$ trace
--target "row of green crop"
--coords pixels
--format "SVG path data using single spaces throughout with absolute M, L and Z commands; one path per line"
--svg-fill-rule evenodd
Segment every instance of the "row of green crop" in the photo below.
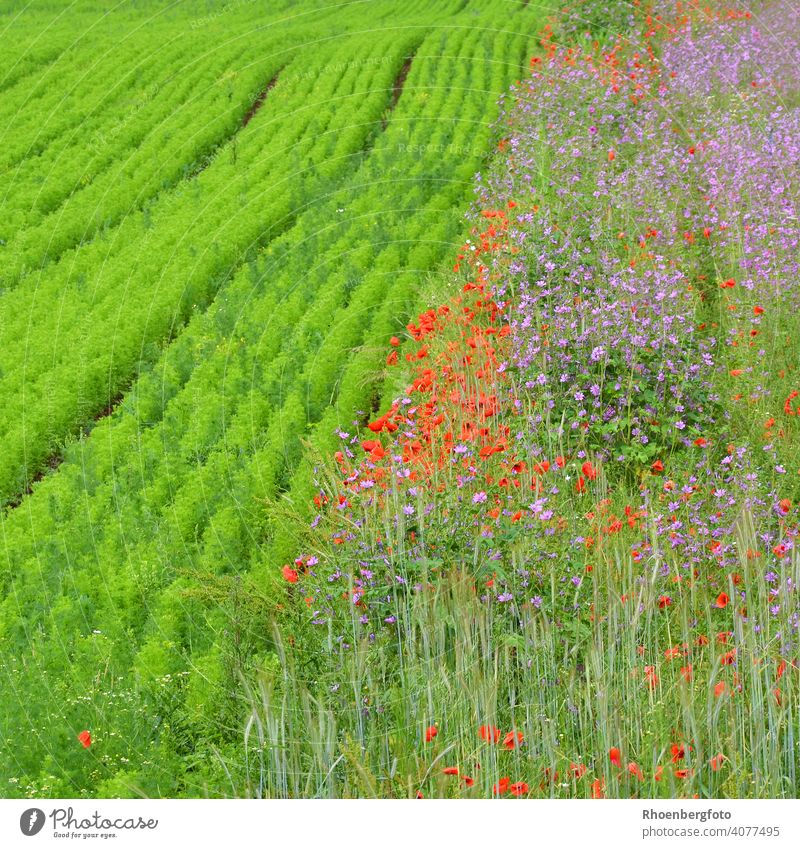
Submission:
M 314 20 L 315 32 L 306 23 L 269 26 L 256 31 L 230 32 L 222 42 L 205 28 L 158 46 L 155 59 L 144 69 L 135 68 L 114 85 L 134 81 L 136 88 L 113 109 L 101 101 L 91 114 L 74 114 L 74 126 L 47 146 L 40 156 L 25 158 L 6 180 L 6 195 L 0 209 L 4 259 L 0 279 L 7 288 L 25 272 L 59 256 L 65 249 L 91 238 L 99 228 L 114 225 L 124 214 L 203 166 L 222 141 L 235 132 L 258 95 L 283 65 L 326 32 L 325 21 Z M 101 71 L 99 86 L 108 85 Z
M 177 23 L 156 15 L 138 21 L 135 27 L 120 29 L 116 17 L 82 31 L 79 24 L 74 40 L 51 64 L 43 63 L 39 74 L 33 74 L 0 98 L 0 125 L 4 149 L 0 150 L 0 172 L 15 164 L 41 154 L 54 139 L 71 138 L 76 125 L 84 129 L 83 144 L 107 124 L 110 128 L 127 115 L 150 84 L 146 78 L 155 69 L 160 69 L 160 85 L 202 67 L 216 49 L 236 44 L 242 52 L 254 46 L 269 51 L 272 41 L 284 41 L 291 35 L 297 45 L 314 42 L 335 30 L 337 37 L 362 27 L 360 17 L 331 8 L 292 14 L 272 3 L 267 15 L 261 7 L 236 6 L 206 23 L 192 15 Z M 381 1 L 371 4 L 370 19 L 374 26 L 391 26 L 392 5 Z M 433 3 L 428 14 L 443 13 L 443 8 L 453 3 Z M 230 14 L 237 11 L 247 12 L 247 16 Z
M 175 101 L 172 89 L 177 89 L 183 78 L 193 79 L 189 62 L 194 51 L 178 42 L 171 50 L 158 49 L 153 56 L 142 56 L 133 72 L 119 74 L 111 80 L 101 80 L 107 96 L 89 112 L 71 110 L 72 122 L 60 135 L 50 140 L 38 154 L 27 155 L 7 168 L 3 186 L 3 237 L 6 242 L 15 234 L 57 207 L 60 202 L 72 193 L 91 162 L 96 165 L 108 161 L 120 148 L 115 145 L 118 135 L 142 123 L 145 133 L 150 126 L 142 120 L 148 115 L 145 111 L 157 95 Z M 47 114 L 42 115 L 33 103 L 28 109 L 38 115 L 42 123 L 48 118 Z M 175 75 L 169 70 L 174 64 L 181 68 L 182 74 Z M 82 97 L 82 93 L 69 98 L 77 106 Z
M 222 697 L 230 669 L 228 598 L 210 610 L 183 593 L 190 586 L 202 586 L 202 575 L 241 571 L 253 563 L 257 574 L 275 572 L 275 562 L 265 557 L 264 500 L 284 488 L 303 490 L 304 473 L 296 473 L 300 438 L 320 418 L 319 444 L 326 442 L 335 420 L 347 424 L 351 411 L 363 406 L 382 379 L 385 351 L 379 342 L 398 330 L 424 271 L 448 250 L 460 227 L 451 207 L 465 199 L 466 185 L 452 174 L 460 168 L 473 173 L 487 140 L 488 107 L 514 71 L 490 56 L 520 57 L 526 40 L 510 35 L 491 37 L 451 33 L 447 38 L 431 37 L 420 45 L 404 93 L 388 128 L 347 186 L 302 214 L 292 230 L 265 250 L 260 267 L 237 275 L 205 316 L 198 316 L 126 401 L 124 410 L 71 450 L 69 461 L 5 522 L 7 549 L 16 552 L 5 573 L 27 575 L 14 580 L 3 613 L 3 634 L 19 645 L 34 640 L 46 671 L 28 686 L 26 674 L 11 664 L 7 669 L 10 685 L 46 704 L 65 692 L 87 692 L 92 668 L 109 668 L 90 705 L 73 694 L 47 729 L 58 738 L 52 769 L 80 777 L 81 790 L 92 782 L 71 753 L 60 757 L 73 725 L 90 711 L 104 732 L 111 760 L 95 765 L 110 791 L 126 792 L 123 774 L 155 793 L 203 791 L 199 786 L 180 784 L 166 753 L 182 755 L 200 773 L 209 767 L 189 753 L 203 738 L 208 743 L 226 739 L 236 712 Z M 41 540 L 25 540 L 20 528 L 33 524 L 72 552 L 67 584 L 53 551 L 43 559 Z M 17 773 L 32 776 L 34 758 L 26 756 Z M 3 730 L 11 734 L 25 718 L 15 715 Z M 157 738 L 159 768 L 147 764 Z M 150 611 L 150 625 L 141 633 L 142 610 Z M 41 642 L 34 637 L 40 627 L 48 634 Z M 70 664 L 70 674 L 51 672 Z M 38 756 L 49 737 L 37 741 Z
M 66 151 L 55 149 L 53 161 L 41 156 L 45 176 L 35 173 L 26 179 L 14 180 L 12 187 L 18 200 L 16 220 L 11 214 L 9 225 L 20 231 L 3 247 L 3 280 L 6 287 L 14 285 L 27 269 L 36 269 L 80 242 L 88 241 L 101 227 L 112 226 L 128 213 L 151 199 L 158 191 L 172 186 L 241 126 L 242 119 L 258 93 L 288 59 L 291 41 L 266 44 L 237 45 L 209 54 L 196 75 L 178 75 L 161 90 L 157 82 L 150 83 L 128 113 L 90 139 L 90 144 L 70 153 L 77 145 L 74 138 L 68 140 L 66 167 L 60 167 Z M 174 61 L 168 56 L 160 70 Z M 53 189 L 45 181 L 52 175 Z M 261 54 L 262 61 L 252 61 Z
M 41 74 L 31 79 L 22 80 L 0 98 L 0 125 L 3 129 L 0 157 L 0 172 L 5 172 L 23 160 L 41 154 L 52 141 L 95 115 L 111 120 L 126 110 L 138 87 L 138 77 L 159 62 L 159 57 L 170 55 L 170 43 L 180 44 L 171 28 L 146 31 L 112 44 L 104 28 L 77 41 L 60 55 L 56 61 L 45 66 Z
M 0 36 L 0 42 L 3 47 L 2 63 L 0 65 L 0 93 L 10 89 L 24 80 L 30 80 L 40 75 L 45 67 L 56 61 L 69 42 L 69 32 L 62 30 L 56 34 L 45 33 L 39 28 L 22 36 L 18 33 L 11 35 L 7 26 Z
M 357 42 L 345 39 L 315 49 L 313 59 L 291 64 L 254 119 L 199 177 L 140 212 L 127 216 L 113 232 L 77 250 L 71 250 L 28 285 L 21 286 L 0 298 L 0 367 L 5 451 L 0 459 L 0 495 L 4 500 L 17 491 L 64 439 L 127 385 L 140 362 L 154 360 L 153 346 L 169 335 L 199 305 L 208 303 L 225 275 L 258 243 L 268 240 L 322 184 L 336 176 L 378 127 L 395 76 L 414 35 L 401 39 L 388 35 Z M 377 61 L 339 74 L 326 69 L 345 60 L 357 48 Z
M 76 193 L 66 208 L 45 220 L 37 230 L 25 233 L 21 238 L 22 247 L 33 242 L 34 248 L 12 257 L 8 253 L 21 245 L 6 245 L 5 274 L 16 274 L 27 261 L 35 262 L 44 250 L 57 255 L 71 242 L 89 237 L 101 226 L 100 237 L 92 245 L 81 245 L 79 250 L 67 251 L 55 266 L 48 266 L 27 280 L 26 291 L 0 301 L 0 315 L 14 317 L 16 321 L 5 320 L 0 332 L 5 340 L 26 340 L 23 345 L 16 344 L 4 361 L 0 361 L 0 381 L 4 375 L 15 374 L 14 378 L 0 384 L 0 398 L 13 395 L 16 400 L 7 406 L 9 418 L 27 433 L 27 443 L 22 447 L 18 438 L 12 439 L 11 452 L 0 465 L 0 500 L 6 500 L 20 491 L 48 455 L 57 449 L 64 437 L 75 430 L 77 423 L 88 420 L 94 411 L 105 406 L 109 398 L 130 380 L 133 360 L 130 356 L 120 361 L 119 350 L 110 374 L 103 374 L 101 368 L 95 368 L 90 385 L 82 388 L 72 409 L 58 409 L 68 400 L 76 400 L 76 381 L 49 374 L 51 368 L 68 350 L 70 357 L 76 348 L 75 337 L 83 338 L 82 331 L 70 332 L 65 340 L 54 325 L 74 327 L 82 321 L 89 323 L 96 332 L 94 339 L 101 351 L 99 358 L 92 352 L 88 357 L 95 367 L 100 365 L 108 351 L 107 338 L 115 324 L 99 324 L 97 291 L 100 297 L 118 294 L 116 286 L 121 282 L 135 286 L 135 293 L 147 293 L 164 272 L 165 257 L 177 265 L 179 257 L 182 261 L 175 274 L 170 273 L 170 278 L 183 276 L 201 247 L 186 244 L 187 239 L 200 232 L 201 244 L 205 244 L 205 231 L 210 225 L 207 219 L 199 220 L 194 208 L 205 200 L 205 192 L 213 190 L 225 195 L 224 216 L 230 219 L 247 201 L 245 191 L 252 196 L 254 189 L 267 175 L 252 171 L 247 157 L 251 152 L 262 153 L 264 145 L 246 133 L 241 133 L 227 149 L 223 149 L 201 179 L 192 182 L 192 191 L 159 197 L 157 204 L 145 208 L 141 215 L 128 215 L 118 227 L 113 226 L 114 214 L 120 215 L 132 194 L 136 205 L 147 199 L 147 192 L 157 190 L 161 175 L 157 166 L 166 160 L 158 143 L 152 147 L 159 152 L 157 158 L 153 149 L 147 149 L 139 158 L 150 156 L 149 170 L 144 176 L 142 171 L 123 166 L 127 181 L 120 191 L 109 177 L 96 187 Z M 281 204 L 269 197 L 276 214 L 261 214 L 266 220 L 261 232 L 269 229 L 270 220 L 279 220 L 286 210 L 320 179 L 330 179 L 331 172 L 340 166 L 335 156 L 331 165 L 326 164 L 325 145 L 318 145 L 312 158 L 309 151 L 292 150 L 290 156 L 282 156 L 293 136 L 282 138 L 280 127 L 271 122 L 264 122 L 260 115 L 254 125 L 261 125 L 282 145 L 275 151 L 269 151 L 261 164 L 275 165 L 274 159 L 283 159 L 285 175 L 299 174 L 291 187 L 287 178 L 280 187 L 289 198 L 290 204 Z M 279 85 L 269 98 L 271 104 L 290 103 L 303 85 L 307 90 L 321 67 L 326 74 L 337 76 L 345 69 L 353 70 L 352 55 L 342 51 L 334 53 L 333 37 L 328 36 L 320 42 L 315 30 L 309 28 L 304 38 L 309 41 L 307 61 L 304 51 L 294 57 L 291 69 L 286 69 L 286 85 Z M 175 146 L 184 154 L 188 152 L 196 158 L 193 162 L 179 161 L 165 167 L 173 181 L 176 176 L 176 168 L 182 173 L 194 173 L 199 156 L 201 166 L 208 162 L 202 158 L 203 153 L 218 152 L 206 135 L 202 138 L 191 138 L 189 150 L 176 139 Z M 397 27 L 390 3 L 371 6 L 375 25 L 368 35 L 374 39 L 382 32 L 388 39 Z M 359 124 L 349 128 L 339 140 L 339 147 L 350 152 L 369 127 Z M 205 279 L 204 285 L 215 285 L 215 279 L 230 262 L 230 256 L 221 262 L 197 268 L 197 274 Z M 373 55 L 372 60 L 380 60 L 383 85 L 391 71 L 394 53 L 384 50 L 379 56 Z M 348 20 L 340 22 L 338 28 L 340 32 L 361 27 L 361 18 L 353 14 Z M 42 376 L 56 383 L 61 398 L 52 397 L 48 387 L 34 385 Z M 456 3 L 448 2 L 426 10 L 428 15 L 441 14 L 456 7 Z M 312 116 L 307 140 L 320 130 L 313 123 L 325 119 L 325 114 Z M 171 322 L 174 316 L 157 314 L 161 323 L 155 331 L 157 337 L 164 333 L 165 321 Z M 243 243 L 238 229 L 232 238 L 225 240 L 224 247 L 239 246 Z M 374 71 L 369 58 L 362 56 L 360 60 L 368 65 L 361 68 L 363 78 Z M 177 237 L 183 240 L 184 253 L 180 257 L 172 255 Z M 41 422 L 21 421 L 25 414 L 48 421 L 44 430 L 37 425 Z M 42 315 L 41 305 L 57 302 L 62 306 L 57 312 L 49 309 Z M 301 92 L 297 98 L 303 118 L 308 107 Z M 260 238 L 258 231 L 251 227 L 246 245 Z M 403 27 L 402 39 L 413 38 L 413 27 Z M 141 268 L 141 253 L 145 249 L 150 268 Z M 222 208 L 221 198 L 214 197 L 210 206 Z M 324 109 L 340 109 L 340 103 L 330 103 Z M 145 276 L 144 286 L 137 285 L 136 276 Z M 292 21 L 305 19 L 306 13 L 290 17 Z M 29 393 L 25 398 L 20 390 L 23 381 Z M 145 339 L 145 356 L 149 359 L 151 352 Z M 234 192 L 232 185 L 237 179 L 241 188 Z M 234 119 L 232 111 L 225 114 L 229 123 Z M 325 13 L 340 18 L 334 8 Z M 128 280 L 130 268 L 136 268 L 132 279 Z M 256 211 L 252 208 L 248 212 L 251 222 Z M 324 65 L 319 64 L 320 56 L 328 58 Z M 102 207 L 92 200 L 102 197 Z M 291 120 L 291 115 L 283 115 L 284 123 Z M 354 113 L 356 104 L 348 104 L 348 108 Z M 232 162 L 221 163 L 225 154 Z M 115 334 L 115 343 L 120 344 L 119 334 Z M 185 305 L 177 308 L 185 315 Z M 176 309 L 173 296 L 171 313 Z M 163 220 L 169 221 L 166 227 L 160 225 Z M 312 16 L 312 23 L 318 24 L 317 18 Z M 253 95 L 254 86 L 249 89 L 249 96 Z M 87 309 L 87 295 L 92 307 Z M 41 342 L 48 339 L 43 351 Z M 203 259 L 214 261 L 206 254 Z M 148 306 L 148 314 L 154 310 Z M 239 143 L 249 139 L 248 144 Z M 222 164 L 233 164 L 226 168 Z M 7 471 L 12 475 L 9 481 Z
M 50 106 L 61 120 L 62 131 L 42 144 L 39 150 L 27 152 L 5 166 L 6 178 L 3 185 L 4 218 L 8 218 L 15 206 L 9 205 L 13 201 L 19 205 L 25 183 L 35 184 L 37 179 L 42 183 L 38 191 L 55 191 L 58 175 L 50 173 L 53 163 L 60 159 L 62 165 L 72 166 L 66 154 L 83 161 L 90 152 L 100 153 L 100 140 L 112 139 L 115 129 L 128 126 L 133 117 L 140 118 L 140 110 L 150 102 L 156 93 L 169 93 L 181 82 L 181 78 L 199 72 L 190 65 L 198 44 L 162 38 L 154 44 L 149 38 L 140 48 L 137 62 L 131 67 L 110 76 L 101 69 L 97 74 L 86 71 L 70 93 L 60 90 L 61 99 Z M 17 138 L 19 146 L 36 144 L 36 134 L 55 115 L 34 102 L 23 105 L 24 118 L 34 116 L 38 119 L 27 139 Z M 37 210 L 45 205 L 40 197 L 31 198 Z M 90 108 L 85 108 L 83 101 L 91 99 L 95 100 Z M 5 220 L 3 234 L 7 238 L 9 222 Z M 56 203 L 55 197 L 45 208 L 48 212 Z M 71 188 L 72 184 L 67 173 L 64 183 Z M 7 98 L 0 96 L 0 104 L 7 105 Z M 25 223 L 13 220 L 18 229 Z M 179 69 L 180 73 L 173 73 L 172 67 Z M 103 96 L 95 101 L 98 92 Z
M 19 15 L 5 28 L 0 27 L 0 81 L 5 80 L 3 96 L 0 100 L 0 128 L 4 147 L 0 153 L 0 171 L 27 157 L 40 154 L 50 142 L 88 119 L 100 118 L 110 122 L 125 113 L 143 85 L 142 77 L 156 66 L 162 66 L 163 80 L 188 71 L 180 55 L 193 51 L 195 63 L 202 63 L 209 50 L 238 39 L 241 46 L 249 40 L 263 41 L 273 29 L 284 33 L 297 16 L 288 11 L 285 3 L 271 3 L 268 10 L 248 5 L 231 6 L 212 22 L 223 24 L 223 37 L 212 24 L 198 19 L 197 10 L 177 4 L 170 15 L 159 9 L 141 10 L 116 7 L 113 14 L 76 15 L 72 3 L 69 15 L 57 16 L 47 24 L 40 15 Z M 304 30 L 325 26 L 332 13 L 323 13 L 303 22 Z

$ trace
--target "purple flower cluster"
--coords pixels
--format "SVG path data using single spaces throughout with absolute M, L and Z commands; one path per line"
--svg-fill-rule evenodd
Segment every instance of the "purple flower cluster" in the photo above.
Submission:
M 556 622 L 577 618 L 590 604 L 594 551 L 609 538 L 631 566 L 641 587 L 654 580 L 665 598 L 676 584 L 701 580 L 715 592 L 731 592 L 731 606 L 755 632 L 780 644 L 784 656 L 796 648 L 800 616 L 796 586 L 796 507 L 785 491 L 787 458 L 752 438 L 731 398 L 731 380 L 742 380 L 749 402 L 769 402 L 775 385 L 762 335 L 767 319 L 794 314 L 800 306 L 797 193 L 800 182 L 800 64 L 786 28 L 799 14 L 780 0 L 759 20 L 749 17 L 690 22 L 661 39 L 656 56 L 645 32 L 625 38 L 624 49 L 599 49 L 590 60 L 559 48 L 507 97 L 500 121 L 505 155 L 477 179 L 477 202 L 471 219 L 476 233 L 486 227 L 486 210 L 510 210 L 501 249 L 484 253 L 496 301 L 510 304 L 511 352 L 497 370 L 509 377 L 500 411 L 511 431 L 502 483 L 486 473 L 476 444 L 456 439 L 439 472 L 448 485 L 428 490 L 393 485 L 394 503 L 387 506 L 371 480 L 360 512 L 347 500 L 336 505 L 348 526 L 337 534 L 359 561 L 313 589 L 320 624 L 340 619 L 345 595 L 370 641 L 399 621 L 404 594 L 426 590 L 440 567 L 470 565 L 479 597 L 511 621 L 543 609 Z M 399 442 L 418 436 L 409 423 L 390 446 L 394 477 L 411 474 Z M 350 461 L 358 452 L 358 437 L 342 433 L 342 454 Z M 741 584 L 743 563 L 762 576 L 755 587 Z M 526 477 L 516 489 L 508 469 L 517 463 Z
M 512 301 L 513 358 L 505 367 L 516 377 L 518 406 L 528 416 L 518 440 L 532 456 L 594 455 L 608 462 L 647 469 L 652 462 L 682 482 L 646 477 L 638 512 L 648 516 L 648 534 L 634 545 L 634 561 L 669 578 L 675 566 L 691 575 L 706 567 L 720 568 L 719 586 L 747 553 L 739 549 L 743 516 L 757 529 L 759 550 L 748 552 L 774 570 L 782 561 L 784 577 L 769 591 L 792 598 L 791 604 L 769 604 L 770 616 L 791 608 L 792 632 L 799 626 L 795 585 L 787 574 L 797 530 L 781 519 L 775 481 L 787 468 L 763 460 L 774 448 L 750 442 L 723 392 L 730 374 L 743 379 L 750 403 L 768 397 L 775 382 L 765 346 L 759 340 L 767 314 L 786 316 L 800 307 L 800 232 L 797 203 L 800 180 L 800 127 L 798 46 L 790 22 L 798 23 L 798 10 L 778 1 L 757 21 L 751 17 L 691 23 L 663 44 L 662 53 L 647 66 L 648 41 L 630 39 L 613 74 L 563 48 L 513 92 L 500 123 L 510 155 L 479 179 L 477 209 L 517 204 L 508 235 L 513 256 L 497 255 L 492 268 L 500 293 Z M 517 574 L 527 584 L 544 573 L 553 549 L 532 544 L 528 565 Z M 620 80 L 642 80 L 634 95 Z M 574 584 L 579 578 L 564 572 L 559 582 Z M 576 536 L 570 547 L 578 550 L 587 540 Z M 754 607 L 750 620 L 760 629 Z

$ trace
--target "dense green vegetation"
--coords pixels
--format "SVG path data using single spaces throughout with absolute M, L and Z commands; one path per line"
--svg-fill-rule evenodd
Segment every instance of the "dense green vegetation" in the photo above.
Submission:
M 241 680 L 277 656 L 263 616 L 281 597 L 273 588 L 295 539 L 275 506 L 281 494 L 299 504 L 312 486 L 300 438 L 327 450 L 335 428 L 367 413 L 383 393 L 387 336 L 401 329 L 429 269 L 453 252 L 475 173 L 494 142 L 495 100 L 524 67 L 541 14 L 536 4 L 440 1 L 410 3 L 270 4 L 269 18 L 254 4 L 208 4 L 205 13 L 147 3 L 102 17 L 90 2 L 67 21 L 49 4 L 7 12 L 3 37 L 15 45 L 3 58 L 1 106 L 11 141 L 3 150 L 0 323 L 0 487 L 3 552 L 0 561 L 1 795 L 217 795 L 242 791 L 246 778 L 242 730 L 249 706 Z M 87 726 L 96 741 L 88 753 L 74 739 Z

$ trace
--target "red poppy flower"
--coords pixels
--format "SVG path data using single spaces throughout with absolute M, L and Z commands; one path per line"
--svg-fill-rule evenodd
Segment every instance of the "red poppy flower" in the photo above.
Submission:
M 639 765 L 634 762 L 628 763 L 628 771 L 631 775 L 635 777 L 640 781 L 644 781 L 644 775 Z
M 591 462 L 587 461 L 582 464 L 581 468 L 582 472 L 587 479 L 592 480 L 596 478 L 597 473 Z
M 493 795 L 500 795 L 504 794 L 508 791 L 510 784 L 510 778 L 506 777 L 501 777 L 498 782 L 493 785 L 492 790 Z
M 430 743 L 438 734 L 438 729 L 435 725 L 431 725 L 426 729 L 425 734 L 425 742 Z
M 582 763 L 580 764 L 570 763 L 570 771 L 575 779 L 579 779 L 583 777 L 586 773 L 588 769 L 586 765 Z
M 443 774 L 450 776 L 458 776 L 460 770 L 456 767 L 445 767 L 443 770 Z
M 726 685 L 724 681 L 720 681 L 715 685 L 714 689 L 714 693 L 715 697 L 721 697 L 725 693 L 726 689 Z
M 400 341 L 398 337 L 394 336 L 392 336 L 389 343 L 393 346 L 396 347 L 400 345 Z
M 730 278 L 720 283 L 720 288 L 733 288 L 736 284 L 734 279 Z
M 694 440 L 694 445 L 698 447 L 706 447 L 708 444 L 707 440 L 703 437 L 698 437 L 698 438 Z
M 510 751 L 518 747 L 523 743 L 524 739 L 522 732 L 516 731 L 509 731 L 505 736 L 503 740 L 503 744 L 506 749 Z
M 689 769 L 678 769 L 673 773 L 677 779 L 685 779 L 689 777 L 691 773 Z
M 792 507 L 792 503 L 790 499 L 784 497 L 779 503 L 779 507 L 782 513 L 786 514 L 790 511 Z
M 724 609 L 729 603 L 730 599 L 727 593 L 723 592 L 718 595 L 718 596 L 714 605 L 713 606 L 720 609 Z
M 615 155 L 616 156 L 615 152 L 613 149 L 608 151 L 608 161 L 612 163 L 615 159 Z
M 596 778 L 591 785 L 591 792 L 592 798 L 596 799 L 600 799 L 604 798 L 604 794 L 605 786 L 604 782 L 600 778 Z
M 473 777 L 468 776 L 462 776 L 462 780 L 468 788 L 473 786 L 475 782 Z
M 621 754 L 620 749 L 616 747 L 612 747 L 609 751 L 609 758 L 612 764 L 620 768 L 622 767 L 621 758 Z
M 713 771 L 717 771 L 722 767 L 723 761 L 727 758 L 722 754 L 718 754 L 710 759 L 709 763 Z
M 523 797 L 529 793 L 529 785 L 525 782 L 517 782 L 509 785 L 509 790 L 512 795 L 516 797 Z
M 759 316 L 763 314 L 765 310 L 764 309 L 763 307 L 757 305 L 753 307 L 753 312 L 755 316 Z
M 282 569 L 282 574 L 285 580 L 290 583 L 297 583 L 299 576 L 298 572 L 294 569 L 287 565 L 284 565 Z
M 651 470 L 655 473 L 659 473 L 664 471 L 664 466 L 662 460 L 656 460 L 651 466 Z
M 87 730 L 83 730 L 78 734 L 77 738 L 83 746 L 83 747 L 88 749 L 91 745 L 92 741 L 90 732 Z
M 693 669 L 691 665 L 681 667 L 680 672 L 686 682 L 692 682 L 693 673 Z
M 660 609 L 664 609 L 672 605 L 672 600 L 669 596 L 663 595 L 658 598 L 658 605 Z
M 479 728 L 479 736 L 485 741 L 493 744 L 499 741 L 501 734 L 500 729 L 494 726 L 484 725 Z
M 685 746 L 683 745 L 672 744 L 671 749 L 671 759 L 672 763 L 677 763 L 685 757 Z

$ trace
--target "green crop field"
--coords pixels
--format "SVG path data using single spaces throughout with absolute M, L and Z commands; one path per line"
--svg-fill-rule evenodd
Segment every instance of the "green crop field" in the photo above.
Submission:
M 334 428 L 380 401 L 385 377 L 385 339 L 404 328 L 428 273 L 454 251 L 472 195 L 472 177 L 491 152 L 499 94 L 522 73 L 542 14 L 535 4 L 476 2 L 301 2 L 170 4 L 147 1 L 103 12 L 100 3 L 5 5 L 0 23 L 0 174 L 0 489 L 3 553 L 0 563 L 0 739 L 0 793 L 11 795 L 213 795 L 233 792 L 227 770 L 241 768 L 243 697 L 241 678 L 273 651 L 272 637 L 244 597 L 256 585 L 267 598 L 290 541 L 268 509 L 281 495 L 301 499 L 312 486 L 300 440 L 331 445 Z M 105 740 L 101 756 L 87 757 L 73 741 L 85 724 Z
M 796 798 L 800 792 L 800 226 L 800 12 L 787 0 L 563 0 L 353 0 L 0 1 L 0 798 Z

